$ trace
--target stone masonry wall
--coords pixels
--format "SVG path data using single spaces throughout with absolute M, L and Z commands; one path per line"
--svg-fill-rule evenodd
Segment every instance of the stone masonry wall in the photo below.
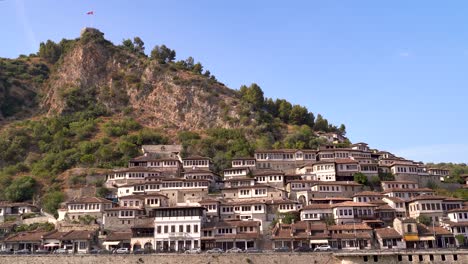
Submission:
M 291 263 L 298 264 L 361 264 L 368 263 L 391 264 L 399 263 L 403 264 L 414 263 L 433 263 L 458 264 L 468 263 L 468 252 L 463 253 L 457 252 L 456 260 L 453 254 L 445 255 L 445 260 L 442 259 L 440 254 L 434 256 L 433 260 L 430 259 L 429 253 L 423 253 L 421 262 L 419 259 L 419 254 L 413 254 L 411 262 L 405 254 L 402 259 L 398 260 L 397 255 L 382 255 L 378 256 L 378 261 L 374 262 L 373 256 L 369 256 L 366 262 L 363 256 L 346 256 L 336 257 L 329 253 L 277 253 L 255 254 L 234 254 L 212 255 L 204 254 L 196 255 L 174 254 L 142 255 L 103 255 L 99 256 L 89 255 L 83 255 L 65 256 L 61 255 L 39 256 L 0 256 L 0 263 L 21 264 L 48 264 L 52 263 L 71 264 L 90 264 L 94 263 L 105 264 L 109 263 L 130 264 L 147 264 L 151 263 L 166 264 L 237 264 L 287 264 Z

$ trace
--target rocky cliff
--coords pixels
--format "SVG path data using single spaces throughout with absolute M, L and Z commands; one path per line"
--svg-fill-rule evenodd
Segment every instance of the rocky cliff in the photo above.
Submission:
M 181 71 L 168 64 L 161 64 L 141 54 L 135 54 L 119 46 L 115 46 L 102 38 L 102 33 L 93 29 L 88 29 L 82 32 L 81 36 L 58 61 L 53 71 L 41 91 L 43 95 L 40 105 L 41 109 L 49 115 L 53 115 L 81 110 L 91 104 L 102 105 L 109 113 L 133 115 L 141 124 L 152 127 L 158 127 L 196 130 L 214 126 L 227 127 L 234 125 L 225 121 L 236 119 L 238 100 L 236 92 L 215 81 L 204 76 L 187 71 Z

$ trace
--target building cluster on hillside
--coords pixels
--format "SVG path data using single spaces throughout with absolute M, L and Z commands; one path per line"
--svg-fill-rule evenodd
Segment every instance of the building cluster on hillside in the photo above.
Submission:
M 325 244 L 337 249 L 434 248 L 439 247 L 453 247 L 463 244 L 468 236 L 468 210 L 463 200 L 439 195 L 426 186 L 430 183 L 439 183 L 450 171 L 426 167 L 423 163 L 404 159 L 387 152 L 370 149 L 366 143 L 357 143 L 348 148 L 324 147 L 317 150 L 299 150 L 293 149 L 257 150 L 253 157 L 233 159 L 231 168 L 223 170 L 221 175 L 213 171 L 213 161 L 207 157 L 180 157 L 181 147 L 173 145 L 142 146 L 143 155 L 130 160 L 128 167 L 114 170 L 105 176 L 105 187 L 111 191 L 106 198 L 90 197 L 73 197 L 59 210 L 58 229 L 50 232 L 28 232 L 9 234 L 10 227 L 5 223 L 0 228 L 6 236 L 0 242 L 2 248 L 59 248 L 66 247 L 76 252 L 87 251 L 95 247 L 115 248 L 126 247 L 132 250 L 143 249 L 159 251 L 177 251 L 196 248 L 207 250 L 213 248 L 229 249 L 233 247 L 271 249 L 283 247 L 293 248 L 306 246 L 312 248 Z M 380 175 L 391 175 L 395 179 L 381 181 L 380 186 L 372 189 L 354 181 L 355 173 L 361 173 L 370 179 Z M 0 215 L 27 213 L 38 208 L 25 204 L 0 205 Z M 331 142 L 343 140 L 337 135 L 323 134 Z

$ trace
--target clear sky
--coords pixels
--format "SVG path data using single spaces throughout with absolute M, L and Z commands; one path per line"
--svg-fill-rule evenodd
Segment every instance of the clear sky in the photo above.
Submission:
M 232 88 L 238 89 L 240 85 L 255 82 L 260 85 L 268 97 L 287 99 L 293 103 L 305 105 L 314 113 L 321 113 L 334 124 L 346 123 L 349 138 L 354 142 L 364 141 L 374 148 L 390 151 L 414 160 L 442 162 L 468 162 L 468 14 L 468 1 L 396 1 L 323 0 L 319 1 L 270 1 L 238 0 L 234 1 L 204 0 L 169 1 L 67 0 L 56 1 L 40 0 L 0 0 L 0 57 L 10 57 L 37 52 L 40 41 L 79 37 L 80 28 L 94 26 L 105 33 L 106 38 L 118 44 L 125 38 L 139 36 L 144 40 L 148 51 L 155 45 L 164 44 L 177 51 L 177 60 L 192 56 L 221 81 Z M 86 16 L 86 11 L 95 11 L 95 16 Z

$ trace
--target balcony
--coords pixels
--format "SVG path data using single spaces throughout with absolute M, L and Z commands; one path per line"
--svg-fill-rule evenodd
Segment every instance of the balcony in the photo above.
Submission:
M 190 238 L 191 238 L 190 234 L 185 232 L 172 232 L 168 234 L 169 239 L 174 240 L 184 240 Z

